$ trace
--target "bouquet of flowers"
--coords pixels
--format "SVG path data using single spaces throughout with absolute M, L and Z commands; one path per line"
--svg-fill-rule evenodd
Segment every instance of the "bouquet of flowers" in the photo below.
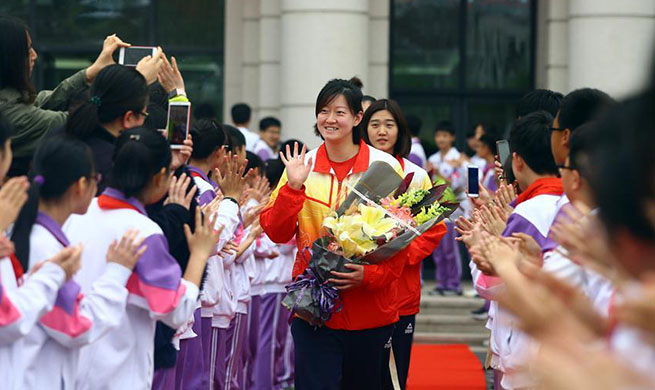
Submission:
M 287 287 L 287 295 L 282 303 L 293 313 L 315 326 L 320 326 L 330 319 L 331 315 L 340 309 L 340 298 L 338 290 L 328 282 L 332 271 L 350 272 L 344 265 L 349 263 L 362 264 L 375 264 L 390 258 L 409 245 L 411 241 L 454 212 L 458 206 L 454 201 L 454 195 L 446 184 L 438 185 L 428 190 L 409 188 L 414 174 L 409 174 L 404 180 L 385 162 L 377 162 L 372 164 L 364 175 L 354 187 L 349 187 L 350 192 L 338 209 L 325 218 L 322 224 L 325 229 L 325 235 L 314 242 L 311 249 L 306 248 L 300 253 L 309 258 L 309 267 Z

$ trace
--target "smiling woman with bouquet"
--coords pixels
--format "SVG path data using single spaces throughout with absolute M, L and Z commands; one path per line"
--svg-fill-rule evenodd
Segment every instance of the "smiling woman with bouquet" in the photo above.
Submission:
M 362 91 L 350 81 L 334 79 L 328 82 L 318 95 L 316 106 L 316 131 L 324 140 L 320 147 L 307 153 L 303 150 L 286 151 L 286 156 L 281 156 L 287 168 L 261 217 L 261 226 L 274 242 L 285 243 L 296 236 L 299 252 L 293 270 L 294 278 L 307 268 L 309 260 L 306 249 L 321 235 L 323 221 L 333 211 L 350 186 L 354 186 L 370 164 L 376 161 L 387 162 L 400 174 L 400 165 L 394 158 L 369 146 L 362 141 L 359 125 L 363 116 L 361 104 Z M 401 275 L 401 262 L 386 261 L 375 265 L 346 265 L 352 272 L 334 274 L 333 282 L 341 292 L 341 308 L 321 327 L 315 327 L 299 318 L 294 318 L 291 328 L 295 344 L 296 390 L 343 389 L 381 389 L 383 370 L 387 369 L 384 362 L 385 350 L 393 331 L 393 324 L 399 319 L 394 303 L 395 291 L 388 286 Z

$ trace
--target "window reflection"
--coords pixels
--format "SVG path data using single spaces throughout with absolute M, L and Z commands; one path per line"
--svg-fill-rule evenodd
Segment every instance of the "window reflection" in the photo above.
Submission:
M 530 3 L 526 0 L 508 0 L 500 1 L 478 0 L 468 0 L 467 17 L 467 70 L 466 74 L 467 88 L 483 88 L 516 89 L 529 87 L 531 35 L 530 30 Z
M 457 86 L 460 57 L 458 25 L 459 0 L 394 0 L 394 26 L 392 42 L 393 48 L 393 81 L 394 87 L 423 89 L 428 88 L 451 88 Z

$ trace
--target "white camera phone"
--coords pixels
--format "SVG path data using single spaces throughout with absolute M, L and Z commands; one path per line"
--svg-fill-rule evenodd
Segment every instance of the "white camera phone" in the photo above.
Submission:
M 154 56 L 157 51 L 157 47 L 139 46 L 132 46 L 128 47 L 121 47 L 119 53 L 119 58 L 118 63 L 125 66 L 136 67 L 139 61 L 143 58 L 147 56 Z
M 191 114 L 191 102 L 170 102 L 168 110 L 167 131 L 167 136 L 172 149 L 178 149 L 182 147 L 184 140 L 188 138 Z

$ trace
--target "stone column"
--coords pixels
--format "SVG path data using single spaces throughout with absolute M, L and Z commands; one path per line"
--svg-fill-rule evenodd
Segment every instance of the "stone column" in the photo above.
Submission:
M 231 123 L 230 110 L 233 104 L 242 101 L 242 74 L 243 52 L 242 48 L 243 42 L 243 2 L 240 0 L 225 0 L 225 38 L 224 46 L 225 50 L 224 55 L 224 88 L 223 111 L 223 123 Z
M 389 41 L 390 15 L 390 1 L 370 0 L 369 21 L 369 39 L 368 62 L 368 78 L 363 80 L 364 84 L 364 93 L 379 99 L 388 97 L 389 77 L 389 56 L 390 52 Z
M 282 0 L 281 7 L 280 99 L 281 105 L 280 115 L 284 126 L 284 138 L 298 138 L 313 148 L 320 143 L 320 139 L 314 136 L 315 113 L 314 108 L 317 95 L 328 80 L 335 78 L 348 79 L 356 75 L 367 81 L 368 75 L 369 0 Z
M 259 71 L 259 118 L 270 116 L 280 117 L 280 47 L 280 0 L 262 0 L 260 6 L 259 57 L 260 62 Z M 287 137 L 284 128 L 286 124 L 283 123 L 283 131 L 282 138 Z M 250 130 L 257 131 L 255 124 L 253 124 Z
M 260 29 L 260 0 L 241 0 L 243 4 L 243 35 L 242 39 L 243 49 L 242 75 L 242 88 L 241 97 L 242 101 L 250 105 L 252 109 L 252 114 L 250 128 L 257 131 L 257 126 L 259 115 L 259 97 L 260 53 L 259 49 Z
M 653 53 L 655 30 L 655 0 L 569 0 L 569 25 L 568 34 L 569 44 L 568 57 L 569 67 L 568 84 L 569 90 L 585 87 L 593 87 L 601 89 L 616 98 L 623 98 L 643 88 L 648 79 Z
M 564 93 L 568 91 L 568 0 L 555 0 L 551 1 L 540 1 L 538 11 L 538 26 L 539 30 L 538 34 L 537 51 L 537 80 L 536 84 L 538 88 L 545 88 Z

